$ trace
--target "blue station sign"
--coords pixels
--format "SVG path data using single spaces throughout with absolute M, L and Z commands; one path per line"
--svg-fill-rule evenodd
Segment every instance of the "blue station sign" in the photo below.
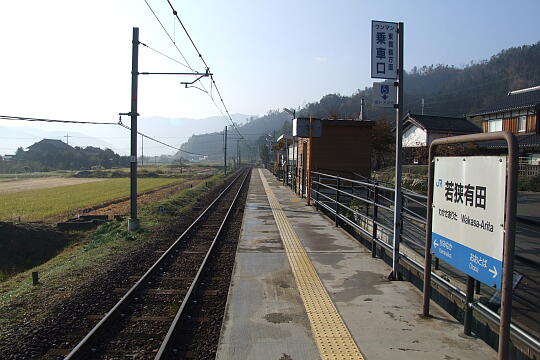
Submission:
M 435 256 L 486 285 L 497 288 L 501 288 L 502 270 L 502 260 L 504 240 L 504 222 L 506 171 L 506 158 L 499 156 L 475 156 L 471 157 L 435 157 L 432 217 L 431 253 Z

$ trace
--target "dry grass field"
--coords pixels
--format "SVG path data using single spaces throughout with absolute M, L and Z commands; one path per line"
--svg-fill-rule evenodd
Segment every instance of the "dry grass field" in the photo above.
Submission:
M 57 177 L 44 177 L 42 178 L 33 178 L 18 180 L 14 179 L 10 180 L 5 180 L 0 182 L 0 194 L 10 193 L 28 190 L 33 190 L 51 188 L 86 183 L 100 181 L 105 179 L 93 178 L 79 178 Z
M 71 214 L 78 209 L 84 208 L 100 204 L 104 202 L 128 196 L 130 191 L 129 178 L 104 179 L 81 179 L 85 180 L 98 180 L 98 181 L 53 187 L 4 193 L 0 193 L 0 221 L 41 221 L 47 218 Z M 173 178 L 139 178 L 138 183 L 138 193 L 155 188 L 183 181 L 183 179 Z M 0 187 L 7 183 L 1 182 Z

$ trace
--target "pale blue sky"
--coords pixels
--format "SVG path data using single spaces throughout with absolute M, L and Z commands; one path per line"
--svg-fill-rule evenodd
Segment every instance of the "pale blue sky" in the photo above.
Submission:
M 174 4 L 196 43 L 209 63 L 231 113 L 262 115 L 270 109 L 302 105 L 319 99 L 328 92 L 349 95 L 359 88 L 370 86 L 370 20 L 401 21 L 405 22 L 405 68 L 440 63 L 461 66 L 472 61 L 487 59 L 504 48 L 539 42 L 538 15 L 540 11 L 540 1 L 307 1 L 269 1 L 255 0 L 201 1 L 173 0 Z M 23 1 L 3 1 L 0 5 L 0 38 L 3 54 L 0 58 L 0 114 L 105 121 L 117 120 L 117 113 L 129 111 L 131 26 L 140 26 L 141 40 L 179 59 L 180 57 L 142 0 L 49 0 Z M 154 77 L 140 79 L 140 111 L 141 116 L 159 116 L 203 118 L 219 114 L 206 95 L 196 90 L 183 88 L 178 84 L 187 78 Z M 203 70 L 191 46 L 176 24 L 165 0 L 148 0 L 191 63 Z M 140 71 L 184 71 L 182 67 L 141 48 Z

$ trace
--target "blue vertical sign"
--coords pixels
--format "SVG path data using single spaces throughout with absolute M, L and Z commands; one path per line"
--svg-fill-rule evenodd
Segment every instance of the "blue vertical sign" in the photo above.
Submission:
M 431 250 L 433 255 L 486 285 L 497 288 L 501 288 L 504 233 L 504 216 L 506 173 L 506 156 L 474 156 L 472 157 L 435 157 Z

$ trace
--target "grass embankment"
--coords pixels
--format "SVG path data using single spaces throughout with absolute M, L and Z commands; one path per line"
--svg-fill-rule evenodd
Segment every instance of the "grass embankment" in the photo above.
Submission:
M 0 194 L 0 220 L 9 221 L 17 220 L 26 221 L 38 221 L 47 218 L 71 213 L 75 210 L 100 204 L 104 202 L 128 196 L 130 192 L 129 178 L 119 178 L 96 182 L 45 189 L 23 191 L 14 193 Z M 138 180 L 138 191 L 140 192 L 182 181 L 181 179 L 167 178 L 143 178 Z
M 402 186 L 410 190 L 422 193 L 427 193 L 428 177 L 428 165 L 404 165 L 402 168 Z M 393 185 L 395 182 L 395 167 L 389 167 L 372 172 L 372 179 L 379 181 L 388 185 Z
M 77 292 L 77 288 L 86 281 L 90 281 L 99 273 L 105 271 L 116 263 L 118 256 L 128 254 L 136 248 L 152 241 L 156 229 L 162 224 L 168 223 L 176 216 L 181 216 L 182 212 L 189 211 L 189 205 L 195 202 L 197 198 L 207 193 L 211 187 L 222 181 L 224 175 L 220 173 L 200 183 L 196 186 L 181 191 L 166 200 L 141 208 L 139 214 L 142 230 L 135 232 L 127 232 L 127 221 L 105 223 L 95 231 L 78 233 L 79 242 L 72 244 L 58 255 L 47 262 L 34 268 L 18 274 L 0 283 L 0 314 L 2 308 L 11 304 L 10 318 L 0 317 L 0 328 L 15 324 L 30 315 L 34 322 L 46 316 L 50 304 Z M 39 271 L 40 285 L 34 287 L 31 283 L 31 271 Z M 28 309 L 33 303 L 35 308 Z M 166 211 L 157 211 L 161 207 Z
M 7 181 L 13 181 L 23 179 L 43 178 L 50 177 L 71 177 L 74 173 L 74 171 L 68 170 L 57 170 L 59 171 L 43 172 L 17 173 L 18 174 L 2 173 L 0 175 L 0 182 Z

